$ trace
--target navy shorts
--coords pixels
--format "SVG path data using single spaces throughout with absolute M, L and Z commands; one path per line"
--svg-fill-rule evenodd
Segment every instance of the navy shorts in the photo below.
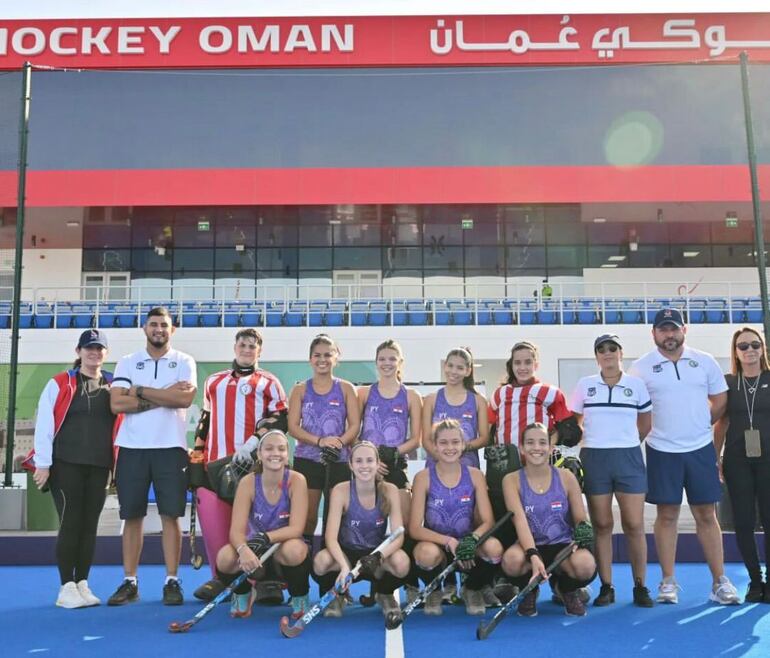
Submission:
M 681 453 L 670 453 L 657 450 L 648 445 L 646 446 L 648 481 L 648 493 L 646 499 L 647 503 L 678 505 L 682 503 L 682 490 L 686 491 L 689 504 L 695 505 L 715 503 L 721 501 L 721 487 L 718 474 L 716 453 L 713 443 L 709 442 L 705 447 L 693 451 Z
M 647 492 L 647 476 L 644 462 L 640 447 L 622 448 L 584 448 L 579 452 L 584 471 L 584 491 L 587 496 L 610 494 L 614 492 L 633 494 L 643 494 Z
M 306 458 L 295 458 L 292 466 L 293 470 L 305 476 L 309 490 L 318 490 L 323 491 L 326 483 L 326 465 Z M 329 465 L 329 480 L 328 485 L 330 490 L 337 484 L 350 480 L 350 470 L 347 462 L 337 462 Z
M 122 520 L 141 518 L 146 516 L 150 483 L 154 487 L 159 514 L 173 518 L 183 517 L 185 513 L 188 482 L 187 466 L 189 461 L 187 451 L 181 448 L 141 449 L 119 448 L 115 474 L 119 506 L 119 515 Z

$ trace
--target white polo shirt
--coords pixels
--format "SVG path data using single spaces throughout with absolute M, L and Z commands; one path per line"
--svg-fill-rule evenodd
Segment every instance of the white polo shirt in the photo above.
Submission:
M 122 357 L 119 361 L 115 370 L 112 387 L 128 388 L 132 386 L 144 386 L 161 389 L 169 387 L 177 382 L 186 381 L 196 386 L 197 379 L 196 364 L 192 357 L 179 351 L 172 349 L 156 361 L 148 354 L 147 349 Z M 167 448 L 176 447 L 187 448 L 186 428 L 187 424 L 187 409 L 177 409 L 158 407 L 144 412 L 125 414 L 116 438 L 116 445 L 120 447 L 133 448 Z
M 675 453 L 689 452 L 702 448 L 713 440 L 709 401 L 707 397 L 727 391 L 726 381 L 716 361 L 710 354 L 685 346 L 681 358 L 675 363 L 668 359 L 656 349 L 643 356 L 632 364 L 630 373 L 641 378 L 645 382 L 654 406 L 651 431 L 646 440 L 651 447 L 659 451 Z
M 640 413 L 649 413 L 653 408 L 645 383 L 639 378 L 623 373 L 619 381 L 611 387 L 605 383 L 600 374 L 584 377 L 579 380 L 570 402 L 570 407 L 574 412 L 583 415 L 583 447 L 592 448 L 632 448 L 640 446 L 637 418 Z

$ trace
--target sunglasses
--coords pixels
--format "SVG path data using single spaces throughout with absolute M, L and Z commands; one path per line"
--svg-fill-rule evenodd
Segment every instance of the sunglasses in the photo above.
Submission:
M 615 344 L 605 344 L 600 346 L 596 349 L 597 353 L 603 354 L 608 351 L 612 353 L 618 352 L 619 347 Z
M 756 350 L 760 350 L 763 344 L 759 341 L 753 341 L 749 342 L 736 343 L 736 347 L 741 351 L 746 351 L 750 348 Z

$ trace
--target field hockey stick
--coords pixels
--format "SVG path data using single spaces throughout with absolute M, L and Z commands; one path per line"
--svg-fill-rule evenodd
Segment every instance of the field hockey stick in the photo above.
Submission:
M 362 567 L 360 559 L 348 574 L 342 584 L 337 585 L 324 594 L 322 598 L 306 613 L 292 625 L 286 615 L 280 621 L 280 630 L 283 635 L 288 638 L 293 638 L 300 634 L 308 624 L 324 610 L 328 607 L 330 603 L 342 593 L 358 576 Z M 390 544 L 404 533 L 404 529 L 401 525 L 371 552 L 381 552 Z
M 486 639 L 494 630 L 500 622 L 508 613 L 513 606 L 518 604 L 544 580 L 543 576 L 538 574 L 514 597 L 507 602 L 503 607 L 499 609 L 491 620 L 486 625 L 483 620 L 480 622 L 476 632 L 477 639 L 482 640 Z M 568 558 L 579 547 L 576 543 L 572 542 L 558 553 L 551 564 L 545 571 L 550 576 L 557 567 Z
M 203 556 L 199 554 L 196 549 L 197 510 L 197 493 L 195 488 L 192 492 L 192 496 L 190 512 L 190 528 L 189 532 L 190 562 L 195 570 L 199 570 L 203 563 Z
M 184 622 L 172 622 L 169 626 L 169 631 L 173 633 L 179 633 L 187 631 L 202 620 L 207 615 L 219 604 L 229 598 L 235 589 L 240 585 L 248 578 L 249 574 L 243 572 L 236 577 L 234 581 L 203 608 L 192 618 Z M 260 562 L 263 563 L 277 551 L 281 544 L 280 542 L 271 545 L 265 553 L 260 558 Z
M 385 619 L 385 625 L 387 629 L 391 630 L 396 628 L 420 605 L 424 603 L 428 596 L 439 587 L 443 579 L 457 568 L 459 561 L 456 557 L 452 562 L 447 565 L 442 572 L 427 585 L 425 587 L 414 600 L 401 610 L 389 612 Z M 476 546 L 480 546 L 501 527 L 511 519 L 512 512 L 508 511 L 487 531 L 481 535 Z

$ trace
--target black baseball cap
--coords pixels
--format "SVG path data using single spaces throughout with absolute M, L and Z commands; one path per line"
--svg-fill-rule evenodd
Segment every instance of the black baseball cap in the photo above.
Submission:
M 595 339 L 594 344 L 594 352 L 596 352 L 599 346 L 603 344 L 608 342 L 616 344 L 619 348 L 623 349 L 618 336 L 614 334 L 603 334 Z
M 78 349 L 97 345 L 108 349 L 108 343 L 106 335 L 104 332 L 96 329 L 90 329 L 83 332 L 80 336 L 77 346 Z
M 674 308 L 663 308 L 657 312 L 654 318 L 653 328 L 658 328 L 666 324 L 671 324 L 680 328 L 684 326 L 684 321 L 681 312 Z

